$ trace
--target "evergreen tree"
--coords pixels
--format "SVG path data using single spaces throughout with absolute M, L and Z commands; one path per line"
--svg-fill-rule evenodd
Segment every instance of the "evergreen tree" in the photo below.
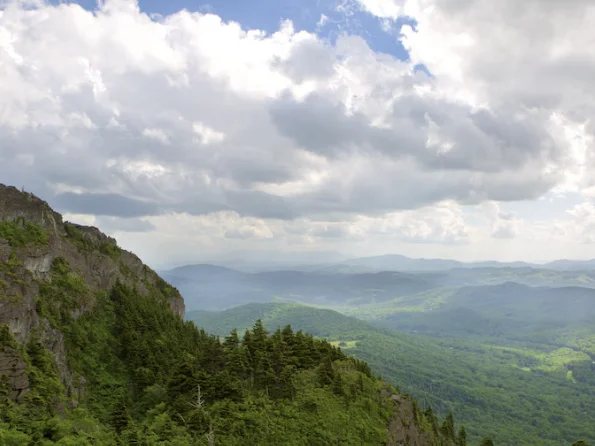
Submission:
M 257 351 L 261 351 L 263 352 L 267 350 L 267 342 L 268 334 L 265 328 L 261 319 L 258 319 L 255 323 L 252 329 L 252 333 L 251 342 L 248 346 L 251 352 Z
M 225 358 L 225 368 L 233 378 L 242 379 L 246 377 L 248 367 L 246 355 L 246 350 L 242 345 L 236 330 L 234 329 L 225 339 L 223 346 Z
M 110 423 L 114 428 L 119 435 L 128 428 L 132 424 L 132 420 L 128 408 L 128 400 L 126 394 L 122 390 L 116 399 L 110 417 Z
M 357 382 L 358 389 L 361 395 L 362 394 L 363 394 L 365 390 L 363 377 L 362 375 L 358 375 Z
M 440 429 L 442 433 L 446 438 L 455 440 L 454 439 L 456 438 L 455 434 L 454 419 L 452 412 L 449 412 L 446 417 Z
M 428 420 L 432 428 L 432 430 L 437 436 L 439 432 L 438 421 L 437 417 L 435 416 L 431 407 L 428 407 L 424 413 L 424 417 Z
M 294 379 L 295 367 L 292 365 L 286 365 L 282 371 L 278 383 L 278 391 L 277 396 L 281 398 L 289 398 L 293 399 L 296 391 L 295 386 L 293 380 Z
M 333 378 L 332 385 L 331 387 L 334 394 L 339 395 L 344 395 L 343 380 L 342 375 L 339 373 L 335 373 Z
M 466 430 L 464 426 L 461 426 L 461 427 L 458 434 L 458 445 L 461 446 L 467 446 L 467 435 Z
M 226 336 L 223 345 L 225 351 L 228 351 L 233 350 L 239 347 L 241 343 L 237 330 L 234 327 L 228 336 Z
M 322 361 L 322 363 L 318 366 L 317 370 L 317 374 L 319 385 L 324 386 L 331 385 L 333 382 L 335 374 L 333 369 L 333 365 L 329 357 L 325 357 Z

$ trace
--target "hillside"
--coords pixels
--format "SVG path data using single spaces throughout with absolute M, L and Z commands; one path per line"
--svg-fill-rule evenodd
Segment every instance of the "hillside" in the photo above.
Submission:
M 183 320 L 185 306 L 180 294 L 131 253 L 125 251 L 97 229 L 67 223 L 43 201 L 30 194 L 0 185 L 0 445 L 114 445 L 125 444 L 202 445 L 329 445 L 446 445 L 465 444 L 465 433 L 456 434 L 452 415 L 440 426 L 431 412 L 422 412 L 413 400 L 376 378 L 364 362 L 346 356 L 341 349 L 288 326 L 268 335 L 258 320 L 242 337 L 233 331 L 222 340 Z
M 555 445 L 570 444 L 577 436 L 595 440 L 595 430 L 591 422 L 595 407 L 591 396 L 595 390 L 595 381 L 589 358 L 578 352 L 550 349 L 548 354 L 540 351 L 510 347 L 504 348 L 468 338 L 463 341 L 433 339 L 418 335 L 413 336 L 386 329 L 328 310 L 299 305 L 266 303 L 245 305 L 220 312 L 189 312 L 187 317 L 217 334 L 222 335 L 234 326 L 243 329 L 259 318 L 270 331 L 287 324 L 327 339 L 347 352 L 367 361 L 372 369 L 425 405 L 429 404 L 438 414 L 443 415 L 451 411 L 467 427 L 470 442 L 478 442 L 483 435 L 489 434 L 498 445 Z M 567 363 L 573 365 L 573 379 L 568 379 Z
M 418 333 L 439 337 L 488 337 L 495 341 L 504 339 L 529 343 L 541 343 L 582 349 L 595 355 L 595 348 L 566 342 L 581 329 L 595 333 L 595 289 L 575 286 L 559 287 L 534 287 L 512 282 L 489 286 L 444 287 L 380 303 L 341 309 L 346 313 L 382 326 L 412 333 Z M 582 335 L 583 344 L 590 337 Z

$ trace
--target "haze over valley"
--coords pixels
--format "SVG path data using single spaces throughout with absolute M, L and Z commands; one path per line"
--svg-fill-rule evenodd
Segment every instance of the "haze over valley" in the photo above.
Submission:
M 595 270 L 590 269 L 591 261 L 556 261 L 544 264 L 487 262 L 467 263 L 436 259 L 412 259 L 399 254 L 346 260 L 337 263 L 297 264 L 291 269 L 276 270 L 265 266 L 259 271 L 241 271 L 222 266 L 203 264 L 189 265 L 162 272 L 163 276 L 183 293 L 188 309 L 187 318 L 215 333 L 223 334 L 233 328 L 246 329 L 259 317 L 271 331 L 288 324 L 329 340 L 348 352 L 364 359 L 385 378 L 441 414 L 452 410 L 469 428 L 470 437 L 479 440 L 484 429 L 490 429 L 496 444 L 560 444 L 569 433 L 580 429 L 584 438 L 593 436 L 588 420 L 595 409 L 591 399 L 595 391 Z

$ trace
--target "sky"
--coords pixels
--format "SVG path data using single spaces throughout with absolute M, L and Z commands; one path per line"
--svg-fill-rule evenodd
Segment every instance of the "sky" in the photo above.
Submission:
M 542 261 L 564 258 L 595 258 L 595 148 L 595 4 L 589 0 L 455 0 L 312 0 L 198 1 L 180 0 L 30 1 L 0 0 L 0 181 L 34 192 L 71 221 L 96 226 L 156 268 L 257 254 L 270 258 L 298 256 L 313 258 L 350 257 L 395 253 L 416 257 Z

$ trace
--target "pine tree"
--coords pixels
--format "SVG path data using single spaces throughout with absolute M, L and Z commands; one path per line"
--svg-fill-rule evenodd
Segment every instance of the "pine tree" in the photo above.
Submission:
M 282 398 L 289 398 L 293 399 L 295 395 L 296 389 L 294 383 L 293 378 L 295 367 L 291 365 L 286 365 L 281 373 L 278 384 L 278 396 Z
M 229 336 L 225 340 L 223 345 L 225 360 L 225 370 L 229 372 L 230 376 L 241 379 L 246 377 L 248 366 L 246 354 L 246 349 L 242 345 L 236 330 L 233 330 Z
M 269 339 L 271 347 L 271 351 L 270 353 L 272 366 L 274 370 L 276 375 L 279 376 L 284 367 L 289 364 L 288 359 L 288 355 L 289 347 L 280 330 L 277 330 Z
M 256 359 L 255 363 L 254 376 L 254 381 L 256 386 L 263 389 L 267 389 L 276 385 L 277 381 L 275 374 L 273 370 L 269 356 L 266 351 L 257 350 L 255 353 Z
M 300 368 L 308 368 L 313 366 L 316 364 L 312 364 L 308 355 L 308 349 L 306 336 L 304 334 L 300 329 L 295 336 L 295 346 L 294 348 L 295 356 L 297 359 L 297 366 Z
M 233 350 L 239 347 L 241 343 L 237 330 L 237 329 L 234 328 L 230 333 L 227 337 L 226 335 L 223 345 L 225 351 Z
M 252 332 L 250 330 L 246 330 L 243 337 L 242 342 L 242 346 L 244 350 L 244 354 L 247 370 L 250 375 L 253 375 L 256 364 L 255 361 L 256 360 L 255 355 L 255 349 Z
M 132 422 L 128 409 L 128 403 L 126 395 L 122 392 L 117 398 L 111 412 L 110 419 L 110 423 L 114 428 L 119 435 L 130 426 Z
M 195 368 L 193 362 L 196 360 L 190 356 L 186 356 L 181 361 L 174 369 L 168 384 L 168 392 L 171 394 L 183 394 L 192 392 L 196 387 L 196 383 Z
M 339 395 L 344 395 L 343 380 L 341 373 L 335 373 L 332 383 L 332 384 L 331 388 L 334 394 Z
M 452 412 L 449 412 L 444 421 L 440 429 L 442 433 L 446 438 L 451 439 L 456 439 L 455 435 L 454 418 Z
M 365 391 L 365 389 L 363 375 L 359 374 L 361 375 L 358 375 L 357 384 L 360 394 L 363 394 Z
M 325 386 L 330 385 L 333 383 L 335 373 L 334 372 L 332 363 L 330 357 L 325 357 L 322 362 L 317 368 L 317 373 L 318 381 L 321 386 Z
M 466 430 L 464 426 L 461 426 L 461 427 L 458 434 L 458 445 L 461 446 L 466 446 L 467 444 L 467 435 Z
M 249 347 L 256 351 L 265 351 L 267 348 L 267 344 L 268 334 L 265 328 L 261 319 L 258 319 L 255 323 L 252 329 L 252 341 Z

